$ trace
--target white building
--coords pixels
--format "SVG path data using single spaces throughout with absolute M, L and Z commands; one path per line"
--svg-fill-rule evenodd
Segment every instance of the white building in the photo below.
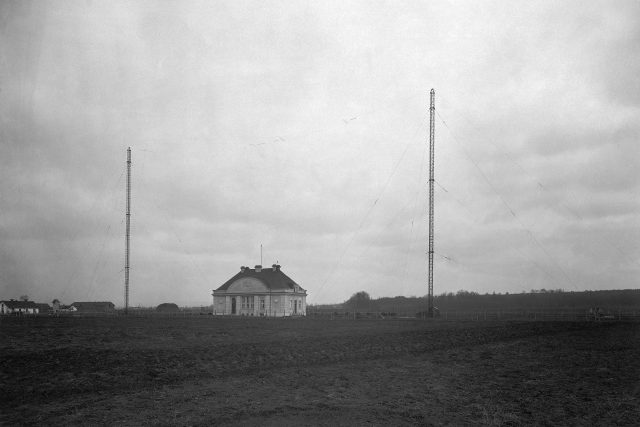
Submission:
M 0 301 L 0 314 L 3 315 L 13 314 L 14 315 L 34 315 L 39 313 L 39 307 L 35 302 L 31 301 L 22 301 L 13 300 L 5 301 Z
M 253 269 L 242 266 L 241 271 L 234 276 L 213 292 L 213 315 L 261 316 L 279 317 L 288 316 L 306 316 L 306 291 L 290 278 L 282 272 L 280 265 L 275 264 L 270 268 L 262 268 L 259 264 Z

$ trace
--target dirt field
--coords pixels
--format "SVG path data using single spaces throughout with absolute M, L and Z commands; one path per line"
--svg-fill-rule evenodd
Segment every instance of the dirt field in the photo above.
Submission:
M 408 320 L 346 320 L 215 318 L 206 316 L 191 318 L 0 318 L 0 424 L 228 425 L 636 425 L 640 416 L 640 323 L 539 322 L 431 322 Z

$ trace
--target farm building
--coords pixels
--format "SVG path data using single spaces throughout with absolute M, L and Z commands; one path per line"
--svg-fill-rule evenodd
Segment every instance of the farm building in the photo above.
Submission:
M 115 311 L 115 307 L 113 303 L 109 302 L 75 302 L 70 305 L 75 308 L 78 313 L 111 313 Z
M 242 266 L 240 272 L 235 275 L 213 292 L 213 315 L 222 315 L 267 316 L 273 317 L 294 316 L 302 316 L 306 314 L 306 291 L 284 273 L 282 271 L 280 265 L 275 264 L 270 268 L 264 268 L 257 264 L 254 269 Z
M 0 301 L 0 314 L 5 315 L 34 315 L 39 313 L 39 307 L 35 302 L 31 301 L 27 301 L 17 300 L 12 299 L 8 301 Z
M 36 303 L 37 306 L 39 311 L 39 314 L 49 314 L 51 311 L 51 306 L 48 305 L 50 304 L 44 303 Z
M 55 315 L 71 313 L 77 311 L 76 307 L 67 305 L 62 305 L 58 299 L 54 299 L 52 302 L 52 311 Z

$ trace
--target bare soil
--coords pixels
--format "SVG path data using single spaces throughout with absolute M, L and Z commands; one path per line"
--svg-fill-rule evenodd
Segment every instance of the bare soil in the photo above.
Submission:
M 637 425 L 640 414 L 640 323 L 607 322 L 437 322 L 410 320 L 346 320 L 219 318 L 206 316 L 190 318 L 54 318 L 0 318 L 0 425 L 39 424 L 92 425 L 508 425 Z

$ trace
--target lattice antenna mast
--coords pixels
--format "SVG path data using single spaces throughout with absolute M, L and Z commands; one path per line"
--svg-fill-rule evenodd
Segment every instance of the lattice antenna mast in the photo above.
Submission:
M 429 236 L 428 259 L 428 317 L 434 317 L 433 298 L 433 284 L 434 262 L 434 177 L 435 161 L 434 152 L 435 138 L 434 133 L 435 111 L 435 91 L 431 88 L 430 95 L 430 125 L 429 148 L 430 157 L 429 166 Z
M 129 266 L 130 256 L 130 220 L 131 212 L 130 214 L 131 196 L 131 148 L 129 146 L 127 152 L 127 169 L 126 192 L 126 227 L 125 250 L 125 293 L 124 297 L 125 301 L 125 314 L 128 314 L 129 302 L 129 272 L 130 264 Z

